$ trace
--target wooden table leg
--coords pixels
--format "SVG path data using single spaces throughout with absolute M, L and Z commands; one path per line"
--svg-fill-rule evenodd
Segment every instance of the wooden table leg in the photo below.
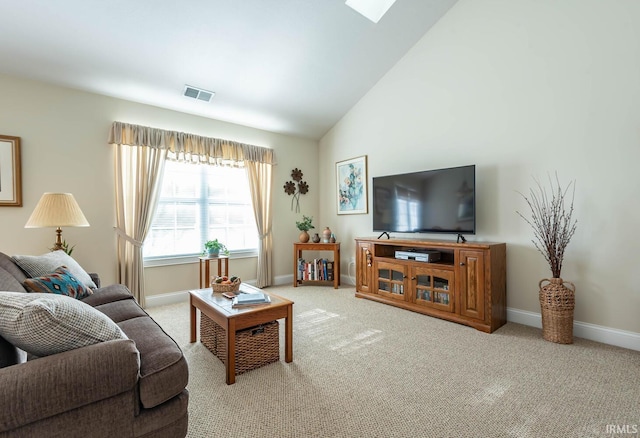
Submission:
M 199 284 L 201 289 L 204 288 L 203 285 L 203 260 L 200 259 L 199 262 Z
M 285 362 L 289 363 L 293 361 L 293 325 L 292 308 L 292 304 L 287 307 L 287 315 L 285 319 Z
M 205 260 L 205 267 L 206 265 L 205 272 L 205 283 L 207 288 L 211 286 L 210 273 L 210 260 Z
M 294 265 L 293 274 L 293 287 L 297 287 L 298 285 L 298 281 L 297 277 L 298 273 L 298 258 L 300 257 L 296 248 L 295 244 L 294 244 L 293 265 Z
M 226 334 L 226 359 L 225 363 L 226 367 L 226 383 L 229 385 L 235 383 L 235 348 L 236 344 L 235 339 L 236 338 L 235 321 L 234 319 L 230 319 L 227 321 Z
M 196 308 L 193 304 L 192 298 L 190 294 L 190 342 L 192 343 L 196 341 Z
M 335 273 L 334 282 L 334 288 L 337 290 L 340 284 L 340 251 L 335 249 L 334 254 L 334 261 L 335 259 L 334 266 L 334 275 Z

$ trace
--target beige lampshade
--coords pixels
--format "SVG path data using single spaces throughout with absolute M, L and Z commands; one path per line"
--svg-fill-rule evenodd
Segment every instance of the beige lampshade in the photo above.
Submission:
M 74 197 L 71 193 L 44 193 L 35 208 L 27 222 L 24 228 L 59 227 L 88 227 L 89 223 L 80 208 Z

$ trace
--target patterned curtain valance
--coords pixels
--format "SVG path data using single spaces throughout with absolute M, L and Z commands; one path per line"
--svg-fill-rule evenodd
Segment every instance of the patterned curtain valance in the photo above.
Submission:
M 198 163 L 205 163 L 224 166 L 243 166 L 245 161 L 263 163 L 275 165 L 275 154 L 273 149 L 226 140 L 206 137 L 175 131 L 171 131 L 119 122 L 113 122 L 109 135 L 108 143 L 135 146 L 145 146 L 153 148 L 166 149 L 168 153 L 167 158 L 173 160 Z

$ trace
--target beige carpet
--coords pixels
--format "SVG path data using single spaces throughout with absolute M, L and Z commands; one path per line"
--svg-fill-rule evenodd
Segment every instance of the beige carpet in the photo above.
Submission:
M 234 385 L 225 385 L 223 364 L 199 342 L 189 344 L 189 312 L 188 303 L 152 308 L 148 311 L 182 347 L 190 368 L 189 437 L 593 437 L 638 436 L 633 434 L 610 433 L 612 426 L 640 429 L 640 353 L 576 338 L 573 345 L 559 345 L 542 340 L 540 330 L 511 322 L 489 335 L 464 326 L 354 297 L 354 289 L 307 286 L 297 288 L 279 286 L 267 289 L 294 301 L 294 361 L 288 365 L 283 359 L 283 330 L 281 326 L 281 361 L 238 376 Z

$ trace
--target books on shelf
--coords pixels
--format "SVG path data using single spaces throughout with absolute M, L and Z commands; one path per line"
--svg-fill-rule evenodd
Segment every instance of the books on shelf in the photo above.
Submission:
M 298 262 L 297 279 L 300 281 L 306 281 L 310 280 L 315 281 L 334 281 L 334 262 L 326 259 L 315 259 L 307 261 L 299 257 Z
M 268 294 L 262 293 L 243 293 L 233 298 L 232 307 L 239 307 L 270 303 L 271 300 Z

